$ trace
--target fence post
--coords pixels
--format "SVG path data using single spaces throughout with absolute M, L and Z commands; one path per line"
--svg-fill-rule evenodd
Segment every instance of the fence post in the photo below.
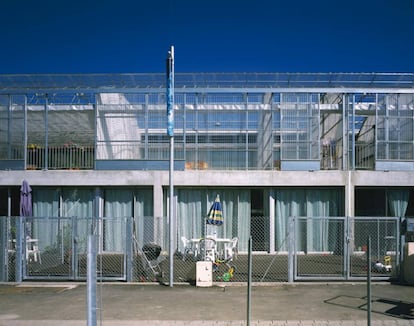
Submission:
M 250 236 L 248 240 L 248 279 L 247 298 L 247 317 L 246 315 L 247 321 L 247 326 L 250 326 L 251 310 L 251 288 L 252 268 L 252 237 Z
M 87 257 L 87 309 L 88 313 L 87 320 L 87 326 L 96 326 L 97 322 L 96 314 L 97 302 L 96 297 L 97 267 L 96 240 L 96 236 L 91 233 L 88 237 L 88 243 L 87 250 L 88 248 Z
M 344 225 L 344 241 L 343 243 L 344 247 L 343 251 L 344 257 L 344 269 L 345 279 L 348 280 L 350 279 L 350 274 L 351 274 L 350 270 L 351 258 L 350 260 L 351 252 L 351 248 L 350 250 L 351 242 L 350 232 L 351 224 L 351 219 L 349 216 L 345 216 L 343 221 Z
M 294 247 L 295 237 L 294 230 L 295 232 L 294 221 L 294 217 L 290 217 L 288 221 L 288 236 L 287 234 L 288 240 L 288 281 L 289 283 L 293 283 L 294 279 Z
M 72 216 L 71 221 L 71 230 L 72 234 L 71 249 L 71 262 L 72 275 L 73 279 L 77 279 L 79 277 L 79 273 L 78 252 L 78 232 L 77 223 L 78 219 L 77 216 Z M 93 230 L 92 229 L 91 234 L 93 234 Z
M 22 262 L 23 256 L 23 239 L 25 236 L 25 234 L 23 226 L 23 219 L 20 215 L 17 219 L 16 232 L 16 244 L 15 261 L 16 265 L 15 276 L 15 281 L 19 283 L 22 282 L 22 272 L 23 266 Z
M 7 281 L 8 277 L 8 273 L 7 273 L 9 262 L 8 255 L 8 244 L 9 238 L 8 234 L 10 231 L 8 227 L 7 228 L 8 222 L 8 217 L 4 217 L 0 216 L 0 248 L 7 248 L 4 250 L 0 250 L 0 282 L 2 282 Z
M 133 218 L 131 217 L 127 217 L 126 220 L 126 244 L 125 248 L 126 252 L 125 251 L 126 265 L 126 276 L 127 282 L 131 282 L 132 281 L 133 269 L 133 235 L 132 236 L 133 228 L 132 224 L 133 222 Z
M 371 326 L 371 238 L 369 235 L 367 242 L 367 326 Z

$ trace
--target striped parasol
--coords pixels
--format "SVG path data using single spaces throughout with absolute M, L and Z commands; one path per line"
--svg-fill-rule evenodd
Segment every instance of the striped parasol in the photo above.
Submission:
M 207 216 L 206 223 L 212 225 L 221 225 L 223 224 L 223 220 L 222 207 L 220 200 L 220 196 L 217 194 L 216 198 L 209 211 Z

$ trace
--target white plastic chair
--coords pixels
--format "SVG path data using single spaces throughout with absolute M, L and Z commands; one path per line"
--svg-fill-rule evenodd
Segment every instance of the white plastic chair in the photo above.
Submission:
M 41 265 L 41 259 L 40 250 L 38 245 L 38 241 L 37 239 L 33 239 L 27 238 L 26 241 L 26 259 L 27 261 L 31 261 L 31 257 L 33 257 L 33 261 L 35 262 L 39 262 Z
M 225 244 L 225 259 L 228 260 L 232 260 L 237 258 L 238 250 L 237 246 L 238 242 L 238 238 L 237 237 L 233 237 L 231 241 Z
M 204 261 L 210 261 L 215 262 L 216 250 L 216 242 L 214 239 L 210 238 L 204 238 L 206 239 L 201 239 L 199 242 L 199 246 L 198 246 L 200 251 L 201 257 Z
M 184 236 L 181 236 L 181 240 L 183 245 L 183 255 L 182 259 L 184 262 L 187 257 L 187 255 L 192 255 L 193 253 L 192 242 Z

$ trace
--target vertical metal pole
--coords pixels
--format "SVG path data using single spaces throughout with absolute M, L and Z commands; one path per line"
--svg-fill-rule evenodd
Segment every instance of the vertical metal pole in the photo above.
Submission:
M 7 122 L 7 157 L 8 159 L 12 159 L 12 95 L 9 95 L 8 108 L 7 115 L 8 113 Z
M 355 163 L 356 165 L 355 157 L 355 153 L 356 149 L 355 144 L 356 146 L 355 140 L 356 136 L 355 138 L 355 95 L 353 96 L 352 111 L 352 147 L 351 151 L 352 157 L 352 164 L 351 169 L 354 170 L 355 170 Z
M 8 247 L 8 241 L 10 240 L 8 236 L 8 233 L 10 229 L 8 226 L 9 221 L 10 217 L 6 217 L 4 218 L 0 218 L 0 248 L 6 248 Z M 6 249 L 4 250 L 0 250 L 0 282 L 6 281 L 8 279 L 7 275 L 8 263 L 8 252 Z
M 172 45 L 167 58 L 167 134 L 170 140 L 170 151 L 169 174 L 169 267 L 170 271 L 169 276 L 169 286 L 173 288 L 173 276 L 174 240 L 174 182 L 173 178 L 174 172 L 174 48 Z
M 295 226 L 295 221 L 294 217 L 290 217 L 288 221 L 288 281 L 289 283 L 293 283 L 294 279 L 294 258 L 295 250 L 294 246 L 295 242 L 295 232 L 294 234 L 295 229 L 294 224 Z
M 275 237 L 276 239 L 275 232 L 275 225 L 276 223 L 275 218 L 276 220 L 275 213 L 275 190 L 271 189 L 273 190 L 270 190 L 268 198 L 269 198 L 269 230 L 271 230 L 269 236 L 269 250 L 271 254 L 274 254 L 277 249 L 275 243 Z
M 368 239 L 367 250 L 367 326 L 371 326 L 371 238 L 369 235 Z
M 343 238 L 345 239 L 344 244 L 344 275 L 347 281 L 350 277 L 350 264 L 351 258 L 350 260 L 351 252 L 351 240 L 353 241 L 350 236 L 351 234 L 351 229 L 350 231 L 351 226 L 350 219 L 347 215 L 343 220 L 344 226 L 344 231 Z M 352 243 L 352 247 L 353 249 L 353 245 Z
M 71 265 L 73 278 L 76 278 L 79 274 L 79 263 L 77 257 L 78 251 L 78 243 L 77 238 L 78 240 L 78 236 L 77 229 L 78 231 L 77 224 L 77 216 L 73 216 L 71 219 L 72 230 L 72 234 L 71 253 L 72 251 L 71 260 Z M 91 234 L 93 234 L 93 230 L 92 229 Z
M 349 165 L 347 160 L 348 156 L 348 151 L 349 147 L 348 140 L 348 134 L 349 136 L 348 130 L 349 126 L 348 121 L 347 111 L 348 113 L 347 106 L 347 97 L 344 93 L 342 96 L 342 104 L 343 102 L 342 109 L 342 137 L 343 141 L 342 150 L 342 170 L 348 169 Z M 349 213 L 348 214 L 350 217 Z
M 25 235 L 23 225 L 23 217 L 19 216 L 16 223 L 16 258 L 15 256 L 16 262 L 15 281 L 19 283 L 22 282 L 22 278 L 23 262 L 22 264 L 23 256 L 23 252 L 25 255 L 25 247 L 23 247 L 23 239 L 25 242 Z
M 96 297 L 96 283 L 97 279 L 96 274 L 97 265 L 96 254 L 96 244 L 95 235 L 91 234 L 88 236 L 87 259 L 87 309 L 88 313 L 87 320 L 87 326 L 97 326 L 96 310 L 96 306 L 97 302 Z
M 129 217 L 125 219 L 126 225 L 126 259 L 126 275 L 125 275 L 127 282 L 132 282 L 133 259 L 133 229 L 134 231 L 133 225 L 134 221 L 132 217 Z
M 23 108 L 24 114 L 24 131 L 23 154 L 24 166 L 24 170 L 28 169 L 27 168 L 27 154 L 28 142 L 27 123 L 27 95 L 24 95 L 24 110 Z
M 48 138 L 49 134 L 48 127 L 48 96 L 46 93 L 45 98 L 45 139 L 44 154 L 44 158 L 45 162 L 44 163 L 44 169 L 47 170 L 48 170 Z
M 252 268 L 252 237 L 250 236 L 248 240 L 248 279 L 247 298 L 247 326 L 250 326 L 251 312 L 251 288 Z
M 245 127 L 246 125 L 245 140 L 245 169 L 248 170 L 249 168 L 249 121 L 248 102 L 248 94 L 245 94 L 245 107 L 246 113 L 245 111 L 246 118 L 246 122 Z

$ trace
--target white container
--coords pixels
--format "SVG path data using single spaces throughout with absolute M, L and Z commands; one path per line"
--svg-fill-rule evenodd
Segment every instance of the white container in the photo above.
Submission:
M 414 284 L 414 242 L 409 242 L 405 244 L 404 259 L 404 266 L 403 273 L 405 282 L 410 284 Z
M 210 261 L 200 261 L 196 263 L 196 286 L 199 287 L 211 287 L 213 284 L 212 280 L 213 280 L 212 274 L 213 276 L 212 267 L 212 262 Z

